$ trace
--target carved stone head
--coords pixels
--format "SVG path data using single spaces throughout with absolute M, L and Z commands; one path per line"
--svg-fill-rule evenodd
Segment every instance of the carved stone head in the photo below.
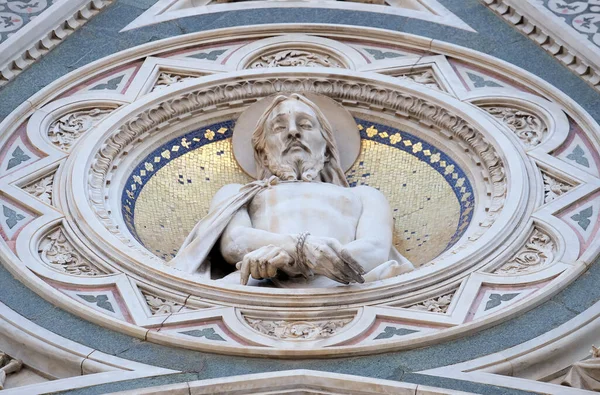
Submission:
M 275 175 L 286 180 L 320 181 L 332 183 L 343 186 L 348 185 L 340 165 L 339 156 L 334 140 L 332 127 L 323 114 L 316 105 L 305 97 L 297 94 L 287 96 L 281 95 L 276 97 L 271 104 L 260 117 L 252 137 L 252 142 L 257 169 L 258 178 L 263 179 Z

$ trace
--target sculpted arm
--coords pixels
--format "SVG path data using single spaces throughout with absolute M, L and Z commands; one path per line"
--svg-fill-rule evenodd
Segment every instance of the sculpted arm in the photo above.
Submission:
M 220 242 L 220 251 L 226 261 L 231 264 L 235 264 L 242 261 L 245 255 L 251 252 L 270 245 L 279 247 L 290 253 L 294 253 L 296 240 L 293 236 L 273 233 L 253 228 L 251 220 L 246 207 L 243 207 L 237 212 L 223 232 Z M 227 198 L 237 193 L 242 185 L 238 184 L 230 184 L 220 189 L 211 202 L 211 209 Z
M 365 186 L 361 186 L 350 189 L 361 199 L 362 207 L 362 212 L 357 227 L 355 240 L 345 245 L 344 249 L 368 272 L 388 260 L 392 245 L 393 229 L 393 219 L 391 209 L 384 195 L 379 191 L 373 188 Z

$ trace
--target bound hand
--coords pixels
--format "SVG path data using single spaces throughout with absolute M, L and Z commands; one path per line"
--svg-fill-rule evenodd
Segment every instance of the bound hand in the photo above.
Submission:
M 346 251 L 338 240 L 331 238 L 317 237 L 309 236 L 304 244 L 304 250 L 306 258 L 306 263 L 314 273 L 323 275 L 335 281 L 346 284 L 353 282 L 363 283 L 364 279 L 362 276 L 365 272 L 361 265 Z
M 241 262 L 236 263 L 236 268 L 241 271 L 240 276 L 240 283 L 246 285 L 251 274 L 254 279 L 265 279 L 275 277 L 278 270 L 283 269 L 292 265 L 294 260 L 284 249 L 272 245 L 268 245 L 246 254 Z

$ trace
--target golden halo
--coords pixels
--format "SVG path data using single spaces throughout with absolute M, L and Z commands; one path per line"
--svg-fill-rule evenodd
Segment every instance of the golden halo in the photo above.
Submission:
M 341 165 L 344 172 L 348 171 L 356 160 L 360 152 L 360 133 L 353 117 L 345 108 L 327 96 L 308 93 L 303 95 L 314 103 L 323 113 L 332 126 L 335 140 L 339 152 Z M 253 133 L 260 117 L 275 98 L 282 93 L 278 93 L 264 98 L 249 106 L 240 116 L 236 122 L 233 133 L 232 140 L 234 158 L 242 169 L 249 175 L 256 179 L 256 166 L 251 141 Z

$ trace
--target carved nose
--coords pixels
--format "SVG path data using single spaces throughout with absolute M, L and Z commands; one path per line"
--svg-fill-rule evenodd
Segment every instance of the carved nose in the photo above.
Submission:
M 300 139 L 301 137 L 301 133 L 297 130 L 289 130 L 288 135 L 288 139 L 292 140 L 293 139 Z

